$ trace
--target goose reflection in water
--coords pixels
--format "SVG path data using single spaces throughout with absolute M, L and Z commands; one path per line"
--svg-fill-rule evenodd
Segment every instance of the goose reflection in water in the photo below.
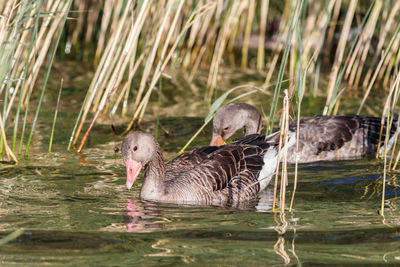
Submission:
M 125 222 L 126 230 L 130 232 L 132 231 L 136 231 L 142 229 L 143 223 L 141 226 L 142 216 L 144 215 L 140 210 L 134 201 L 130 199 L 126 199 L 127 203 L 126 204 L 126 209 Z
M 162 223 L 153 223 L 149 221 L 146 221 L 146 219 L 156 218 L 160 217 L 161 210 L 156 203 L 154 203 L 143 201 L 135 201 L 132 199 L 126 198 L 126 212 L 124 218 L 124 223 L 128 232 L 160 229 L 164 229 L 166 225 Z M 247 210 L 252 210 L 254 209 L 258 212 L 268 212 L 272 209 L 272 205 L 273 191 L 272 187 L 269 187 L 264 190 L 260 192 L 257 203 L 244 203 L 243 205 L 234 207 L 234 209 Z M 231 206 L 226 208 L 232 208 Z
M 127 198 L 126 201 L 126 213 L 124 217 L 124 223 L 126 227 L 126 231 L 130 232 L 137 231 L 142 231 L 160 229 L 164 229 L 164 224 L 157 222 L 146 221 L 148 219 L 160 217 L 160 211 L 156 204 L 145 202 L 140 202 Z

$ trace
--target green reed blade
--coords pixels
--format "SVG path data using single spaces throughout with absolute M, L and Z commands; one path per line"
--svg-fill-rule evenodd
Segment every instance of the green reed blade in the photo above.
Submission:
M 52 129 L 49 144 L 48 152 L 50 153 L 51 151 L 53 139 L 55 128 L 56 121 L 59 108 L 60 100 L 63 84 L 63 79 L 61 79 L 61 82 L 58 96 L 57 101 L 56 108 L 53 120 Z
M 21 108 L 23 91 L 22 88 L 24 88 L 28 72 L 29 62 L 30 64 L 29 59 L 32 53 L 32 50 L 34 42 L 37 36 L 39 22 L 40 12 L 42 8 L 44 1 L 40 0 L 37 6 L 37 10 L 36 15 L 35 22 L 31 36 L 31 37 L 28 50 L 27 59 L 25 63 L 23 78 L 20 92 L 19 97 L 17 109 L 15 117 L 12 146 L 12 151 L 15 152 L 17 137 L 18 128 L 19 122 L 20 110 Z M 22 147 L 22 144 L 19 146 Z
M 374 4 L 372 2 L 360 25 L 351 46 L 349 51 L 344 62 L 346 62 L 342 65 L 338 75 L 336 79 L 334 88 L 332 92 L 332 96 L 328 106 L 324 108 L 323 115 L 330 115 L 333 108 L 335 104 L 337 99 L 339 99 L 339 88 L 342 82 L 346 68 L 347 68 L 349 61 L 350 58 L 356 46 L 358 40 L 361 33 L 361 29 L 365 26 L 365 24 Z
M 276 85 L 274 90 L 274 94 L 270 112 L 266 129 L 266 135 L 270 134 L 272 131 L 274 123 L 274 118 L 276 113 L 278 102 L 280 92 L 285 71 L 287 60 L 289 55 L 290 49 L 292 42 L 293 32 L 298 22 L 301 12 L 303 6 L 304 0 L 296 0 L 296 7 L 294 11 L 296 15 L 292 17 L 291 26 L 289 32 L 289 37 L 285 44 L 285 47 L 279 71 Z
M 8 95 L 10 87 L 11 82 L 11 73 L 15 64 L 12 60 L 15 55 L 15 51 L 19 44 L 17 39 L 19 32 L 19 28 L 22 23 L 23 17 L 27 11 L 27 4 L 30 2 L 26 0 L 22 3 L 21 8 L 16 17 L 13 21 L 14 27 L 13 25 L 11 36 L 12 34 L 12 39 L 7 42 L 12 45 L 10 52 L 7 56 L 9 60 L 6 64 L 8 69 L 7 73 L 5 77 L 8 81 L 6 82 L 4 98 L 3 107 L 3 115 L 2 122 L 5 127 L 7 105 L 8 103 Z M 3 139 L 0 139 L 0 158 L 2 158 L 3 148 Z
M 0 246 L 7 244 L 9 242 L 14 240 L 20 236 L 24 233 L 24 230 L 22 229 L 18 229 L 6 236 L 1 239 L 0 240 Z
M 242 94 L 229 101 L 228 103 L 230 103 L 245 96 L 261 90 L 263 89 L 255 87 L 254 86 L 250 86 L 246 84 L 247 85 L 240 85 L 230 89 L 224 93 L 214 101 L 210 108 L 210 110 L 208 114 L 204 120 L 205 122 L 208 121 L 211 116 L 213 116 L 228 96 L 229 94 L 238 89 L 247 88 L 248 88 L 252 87 L 256 89 Z
M 45 76 L 42 88 L 39 100 L 35 114 L 34 121 L 33 119 L 31 130 L 28 139 L 24 156 L 28 156 L 29 150 L 33 135 L 35 127 L 42 103 L 45 90 L 46 89 L 49 76 L 54 59 L 57 50 L 62 34 L 64 28 L 68 13 L 69 13 L 73 0 L 68 1 L 68 6 L 66 10 L 61 28 L 56 42 L 51 57 L 47 71 L 45 75 Z

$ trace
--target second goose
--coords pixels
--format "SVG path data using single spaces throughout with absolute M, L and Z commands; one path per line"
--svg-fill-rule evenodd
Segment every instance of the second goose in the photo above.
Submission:
M 381 119 L 376 117 L 354 116 L 309 116 L 300 119 L 299 140 L 299 150 L 296 155 L 296 146 L 290 147 L 288 155 L 288 162 L 294 163 L 297 157 L 299 162 L 309 162 L 325 160 L 337 160 L 354 159 L 359 158 L 365 155 L 374 155 L 378 147 L 381 124 Z M 238 103 L 236 104 L 230 104 L 222 108 L 215 117 L 213 123 L 213 133 L 210 145 L 221 145 L 237 131 L 243 127 L 245 130 L 245 134 L 252 134 L 261 130 L 261 115 L 255 107 L 244 103 Z M 396 116 L 390 131 L 390 136 L 389 147 L 391 147 L 400 130 L 398 126 L 398 116 Z M 289 131 L 295 134 L 297 129 L 297 121 L 292 121 L 289 126 Z M 386 131 L 385 126 L 381 140 L 381 154 Z

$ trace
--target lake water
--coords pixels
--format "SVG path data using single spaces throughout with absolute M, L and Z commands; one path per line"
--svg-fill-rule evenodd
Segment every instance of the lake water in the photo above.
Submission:
M 114 148 L 119 146 L 123 137 L 113 134 L 109 124 L 98 124 L 81 156 L 65 149 L 78 109 L 70 108 L 69 103 L 79 107 L 79 101 L 74 104 L 72 100 L 84 88 L 67 85 L 62 99 L 63 104 L 59 115 L 53 153 L 47 153 L 54 97 L 48 99 L 41 116 L 30 157 L 16 165 L 3 164 L 0 168 L 0 233 L 2 238 L 16 229 L 24 229 L 23 235 L 0 247 L 0 264 L 4 266 L 15 265 L 138 265 L 159 266 L 192 264 L 200 266 L 211 265 L 225 266 L 230 265 L 346 265 L 383 264 L 400 265 L 400 213 L 398 209 L 400 189 L 396 173 L 391 173 L 386 185 L 385 219 L 377 213 L 381 202 L 383 163 L 374 159 L 333 162 L 318 162 L 299 166 L 299 180 L 293 212 L 287 212 L 283 215 L 271 211 L 272 191 L 271 185 L 262 193 L 253 206 L 243 210 L 215 207 L 185 207 L 144 202 L 139 199 L 140 186 L 136 185 L 129 192 L 125 187 L 125 169 L 119 152 L 115 153 Z M 172 158 L 201 125 L 207 112 L 207 106 L 200 101 L 201 95 L 183 104 L 184 95 L 172 97 L 165 96 L 166 105 L 160 112 L 162 125 L 174 133 L 173 138 L 162 135 L 158 138 L 168 160 Z M 158 108 L 151 108 L 142 126 L 146 130 L 154 133 L 154 114 Z M 211 130 L 208 126 L 190 147 L 195 147 L 208 144 Z M 311 99 L 305 101 L 305 115 L 311 114 L 313 110 L 320 110 L 321 103 Z M 293 185 L 294 167 L 289 166 L 289 198 Z M 351 106 L 349 113 L 359 106 L 352 106 L 356 101 L 351 100 L 346 106 Z M 173 89 L 165 85 L 166 94 Z M 375 113 L 372 107 L 367 114 Z M 59 89 L 54 85 L 54 92 Z

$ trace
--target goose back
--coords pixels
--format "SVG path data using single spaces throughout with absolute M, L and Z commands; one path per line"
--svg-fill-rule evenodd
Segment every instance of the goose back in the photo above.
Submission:
M 375 117 L 353 116 L 309 116 L 300 119 L 299 140 L 299 148 L 297 156 L 299 162 L 311 162 L 321 160 L 339 160 L 360 158 L 362 156 L 375 154 L 378 148 L 381 125 L 381 119 Z M 397 127 L 398 119 L 397 115 L 390 130 L 390 134 L 393 139 L 397 136 L 398 131 Z M 296 154 L 296 146 L 292 146 L 289 150 L 288 162 L 295 162 Z M 293 121 L 289 127 L 289 131 L 297 132 L 297 121 Z M 385 140 L 386 128 L 386 123 L 382 131 L 381 146 Z
M 299 163 L 304 163 L 325 160 L 339 160 L 354 159 L 370 155 L 375 155 L 379 146 L 381 147 L 379 153 L 382 154 L 383 150 L 383 145 L 386 134 L 386 121 L 384 125 L 380 139 L 381 123 L 381 119 L 376 117 L 354 116 L 310 116 L 300 118 L 299 131 L 299 138 L 298 151 L 295 146 L 289 149 L 288 158 L 288 163 L 295 163 L 297 158 Z M 214 124 L 213 134 L 211 143 L 217 145 L 222 143 L 228 139 L 239 128 L 247 124 L 258 125 L 261 117 L 256 108 L 246 104 L 239 103 L 228 105 L 220 110 L 215 117 Z M 388 149 L 392 146 L 400 130 L 398 126 L 398 115 L 395 115 L 390 131 L 390 139 Z M 297 120 L 291 122 L 289 128 L 290 132 L 297 134 Z M 250 134 L 257 132 L 256 128 L 248 127 Z M 239 114 L 247 114 L 250 116 L 240 117 Z
M 190 157 L 191 153 L 171 161 L 174 166 L 166 167 L 166 183 L 165 190 L 168 200 L 179 199 L 185 204 L 191 204 L 220 205 L 225 204 L 232 205 L 253 199 L 261 189 L 258 177 L 264 165 L 264 155 L 268 149 L 274 149 L 277 144 L 266 143 L 264 136 L 255 134 L 240 139 L 228 145 L 201 150 L 202 153 L 195 153 L 197 159 L 200 159 L 199 155 L 202 155 L 201 161 L 199 161 L 191 167 L 185 168 L 174 168 L 177 162 L 184 158 Z M 170 166 L 169 162 L 166 166 Z
M 170 174 L 165 177 L 167 180 L 177 178 L 181 172 L 189 170 L 193 168 L 199 164 L 209 156 L 213 152 L 220 148 L 216 146 L 205 146 L 207 147 L 202 147 L 182 154 L 171 160 L 165 167 L 168 174 Z

